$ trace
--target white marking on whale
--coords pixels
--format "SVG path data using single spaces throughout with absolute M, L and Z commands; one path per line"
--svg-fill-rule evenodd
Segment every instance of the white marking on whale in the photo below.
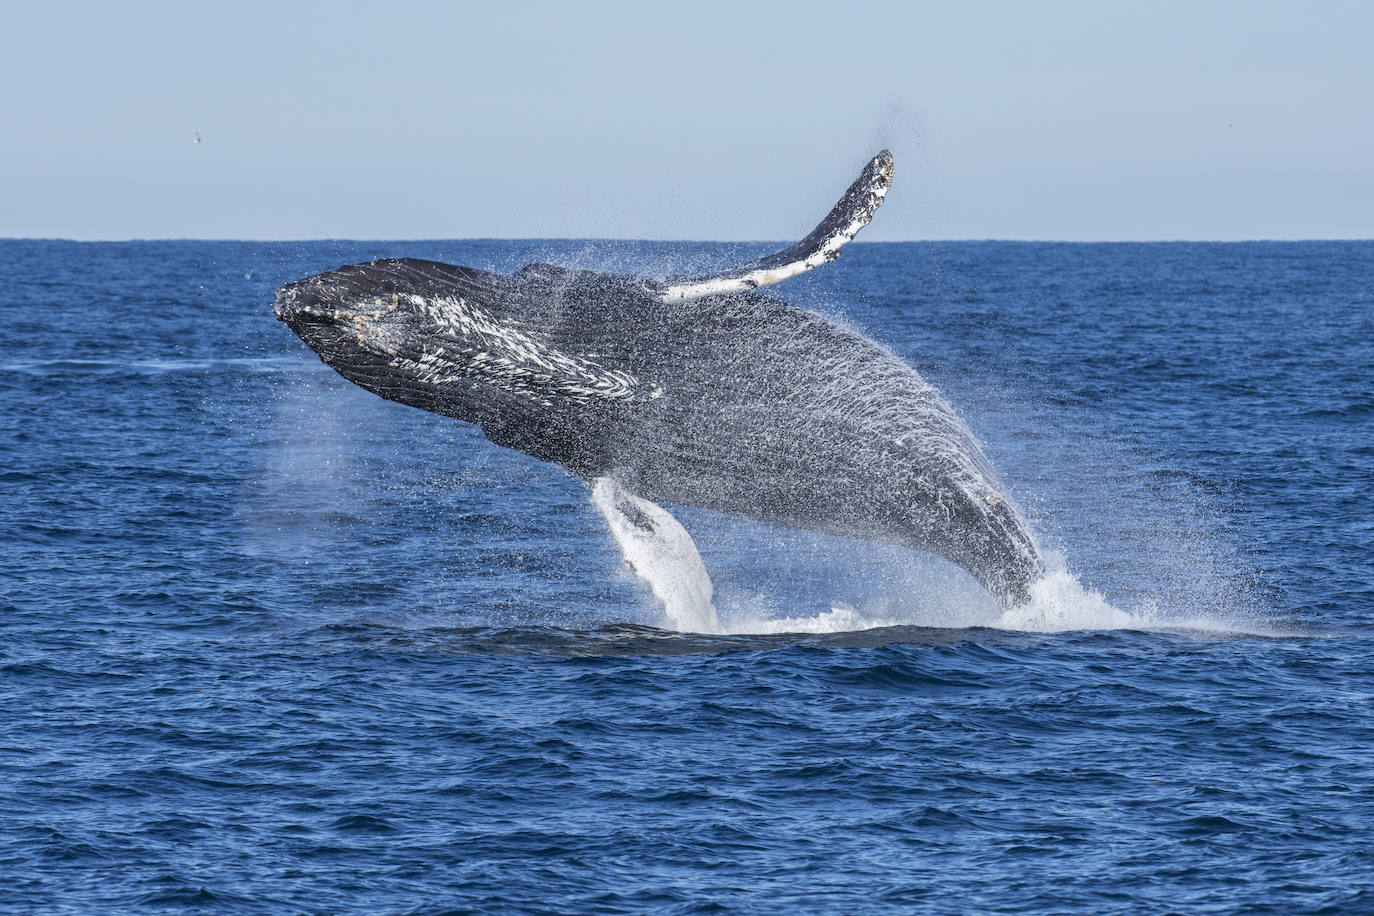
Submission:
M 286 285 L 277 294 L 276 313 L 339 373 L 385 398 L 478 424 L 491 441 L 561 465 L 589 482 L 609 478 L 624 496 L 603 510 L 615 533 L 631 509 L 656 520 L 655 530 L 686 534 L 658 503 L 697 506 L 800 529 L 903 544 L 939 554 L 961 566 L 1008 604 L 1024 603 L 1045 568 L 1034 538 L 967 427 L 937 391 L 889 350 L 825 317 L 752 291 L 832 259 L 881 205 L 892 177 L 892 158 L 885 151 L 872 159 L 827 217 L 797 245 L 720 274 L 691 280 L 655 280 L 532 264 L 509 276 L 416 259 L 387 259 L 344 267 Z M 640 556 L 636 569 L 651 581 L 682 564 L 653 565 Z M 639 541 L 616 534 L 628 559 Z M 677 586 L 650 583 L 661 598 Z

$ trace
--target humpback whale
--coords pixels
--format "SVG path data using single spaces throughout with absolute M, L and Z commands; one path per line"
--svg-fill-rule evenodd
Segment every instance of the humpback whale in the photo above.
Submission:
M 419 259 L 390 258 L 342 267 L 280 287 L 274 313 L 342 376 L 387 399 L 478 425 L 489 441 L 559 465 L 587 481 L 633 566 L 627 537 L 654 538 L 700 563 L 690 537 L 660 503 L 707 508 L 798 529 L 901 544 L 940 555 L 962 567 L 1007 604 L 1023 603 L 1044 567 L 1034 538 L 967 426 L 931 385 L 885 347 L 819 314 L 758 291 L 830 261 L 870 220 L 890 187 L 894 161 L 886 150 L 873 157 L 827 216 L 804 239 L 784 250 L 709 276 L 656 279 L 534 263 L 508 275 Z

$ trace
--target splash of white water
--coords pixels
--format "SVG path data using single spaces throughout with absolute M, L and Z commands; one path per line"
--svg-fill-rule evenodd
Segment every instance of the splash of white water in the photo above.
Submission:
M 1168 591 L 1141 591 L 1129 597 L 1129 603 L 1115 603 L 1080 579 L 1061 552 L 1049 551 L 1043 557 L 1047 572 L 1031 585 L 1030 601 L 1010 608 L 1000 602 L 964 571 L 934 556 L 909 549 L 778 529 L 703 512 L 695 522 L 704 530 L 713 565 L 724 567 L 727 587 L 718 595 L 690 533 L 667 511 L 603 479 L 594 486 L 593 501 L 605 515 L 627 563 L 652 590 L 664 612 L 657 624 L 678 631 L 711 634 L 832 634 L 890 627 L 960 629 L 980 627 L 1019 632 L 1048 633 L 1115 630 L 1168 631 L 1223 634 L 1279 635 L 1272 625 L 1238 603 L 1222 605 L 1200 603 Z M 1191 568 L 1198 577 L 1215 573 L 1210 567 Z
M 1051 552 L 1045 557 L 1047 573 L 1031 585 L 1031 601 L 1014 607 L 1006 608 L 965 574 L 940 575 L 927 568 L 904 582 L 888 582 L 904 593 L 862 598 L 858 604 L 833 596 L 826 611 L 810 615 L 787 614 L 780 606 L 794 603 L 789 597 L 762 595 L 730 599 L 718 615 L 711 580 L 690 536 L 666 510 L 615 488 L 613 483 L 599 481 L 592 498 L 607 517 L 627 563 L 650 586 L 664 608 L 664 625 L 678 631 L 714 634 L 830 634 L 900 626 L 947 628 L 985 627 L 1010 631 L 1045 633 L 1077 631 L 1186 629 L 1222 633 L 1269 632 L 1251 623 L 1200 618 L 1176 619 L 1152 605 L 1126 610 L 1116 606 L 1070 571 L 1064 555 Z
M 1046 574 L 1031 585 L 1031 601 L 1008 609 L 989 625 L 1000 629 L 1037 632 L 1061 632 L 1079 630 L 1147 629 L 1156 625 L 1149 614 L 1133 614 L 1115 607 L 1096 591 L 1085 587 L 1077 577 L 1067 569 L 1064 556 L 1050 553 L 1046 558 Z
M 725 631 L 733 635 L 778 634 L 798 633 L 809 634 L 826 634 L 859 631 L 887 627 L 907 625 L 908 621 L 898 617 L 886 616 L 875 608 L 859 608 L 843 603 L 837 603 L 829 610 L 813 616 L 772 617 L 761 614 L 736 616 L 731 619 Z
M 945 580 L 931 581 L 932 594 L 866 601 L 857 607 L 845 601 L 833 601 L 830 609 L 814 616 L 774 616 L 759 608 L 739 608 L 726 619 L 725 632 L 733 634 L 767 634 L 790 633 L 826 634 L 898 626 L 915 626 L 937 628 L 960 628 L 980 626 L 1004 630 L 1041 633 L 1104 630 L 1146 630 L 1167 627 L 1213 630 L 1235 629 L 1216 621 L 1192 620 L 1186 622 L 1161 620 L 1152 607 L 1132 612 L 1114 606 L 1100 593 L 1083 585 L 1079 578 L 1068 570 L 1063 555 L 1047 555 L 1047 574 L 1031 585 L 1031 601 L 1007 609 L 971 581 Z

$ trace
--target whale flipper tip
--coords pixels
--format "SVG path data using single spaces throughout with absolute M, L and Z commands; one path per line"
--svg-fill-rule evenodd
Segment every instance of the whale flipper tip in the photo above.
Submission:
M 893 179 L 895 167 L 891 152 L 885 148 L 871 158 L 857 177 L 823 220 L 802 240 L 783 250 L 715 274 L 693 278 L 664 280 L 657 296 L 664 301 L 692 300 L 711 295 L 744 292 L 776 284 L 834 260 L 840 252 L 872 218 L 884 199 Z

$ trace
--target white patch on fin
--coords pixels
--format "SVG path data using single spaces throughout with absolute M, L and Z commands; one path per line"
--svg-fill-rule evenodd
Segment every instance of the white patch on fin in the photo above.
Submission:
M 720 294 L 746 292 L 778 283 L 838 258 L 841 249 L 867 224 L 883 201 L 893 179 L 894 165 L 891 153 L 884 149 L 870 161 L 825 218 L 801 241 L 782 251 L 763 257 L 712 276 L 663 280 L 657 294 L 661 301 L 689 300 Z
M 669 626 L 680 631 L 719 634 L 725 632 L 712 603 L 713 588 L 709 575 L 690 535 L 674 517 L 660 506 L 626 491 L 607 476 L 594 481 L 591 499 L 606 519 L 627 563 L 662 602 Z
M 433 346 L 427 345 L 418 358 L 396 353 L 394 347 L 384 349 L 392 355 L 389 366 L 415 376 L 422 384 L 437 386 L 475 381 L 538 399 L 552 390 L 584 405 L 599 400 L 625 400 L 633 398 L 640 380 L 628 372 L 603 366 L 589 358 L 572 356 L 555 349 L 538 335 L 524 331 L 514 322 L 500 321 L 460 296 L 426 298 L 417 294 L 406 294 L 407 303 L 434 323 L 440 331 Z

